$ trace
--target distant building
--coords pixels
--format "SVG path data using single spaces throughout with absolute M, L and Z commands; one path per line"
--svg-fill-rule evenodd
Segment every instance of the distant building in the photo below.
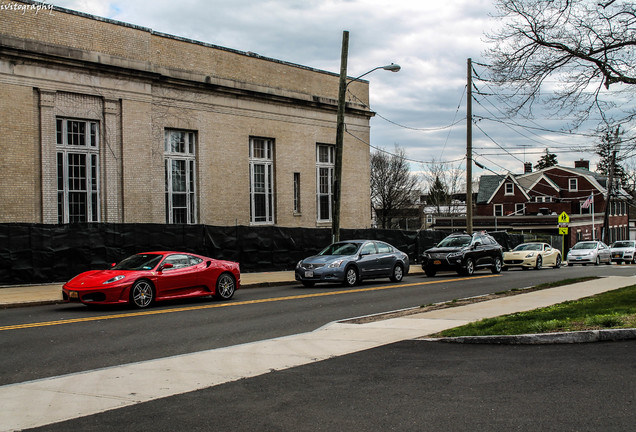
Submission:
M 577 161 L 575 168 L 556 166 L 533 172 L 526 165 L 524 174 L 486 175 L 480 178 L 478 195 L 475 204 L 473 222 L 474 229 L 503 230 L 527 233 L 543 233 L 558 235 L 558 216 L 564 212 L 569 216 L 570 222 L 568 227 L 567 244 L 572 245 L 578 241 L 590 239 L 602 239 L 606 206 L 608 205 L 608 221 L 610 229 L 610 237 L 604 241 L 608 244 L 616 240 L 629 238 L 629 226 L 628 207 L 631 197 L 621 189 L 616 190 L 608 204 L 606 200 L 607 192 L 607 178 L 589 171 L 589 161 Z M 451 222 L 450 218 L 438 218 L 435 229 L 449 229 Z M 462 221 L 463 229 L 466 225 L 464 217 Z M 458 220 L 452 222 L 457 226 Z

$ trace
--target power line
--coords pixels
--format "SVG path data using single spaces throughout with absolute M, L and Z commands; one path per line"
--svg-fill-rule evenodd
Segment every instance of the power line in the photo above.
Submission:
M 392 124 L 405 129 L 423 132 L 434 132 L 443 130 L 451 128 L 465 119 L 460 119 L 455 122 L 455 118 L 452 123 L 448 125 L 436 127 L 428 128 L 419 128 L 403 125 L 387 118 L 383 116 L 377 112 L 374 112 L 376 116 Z M 373 110 L 370 106 L 356 96 L 351 90 L 347 88 L 348 93 L 362 105 L 370 110 Z M 461 105 L 461 99 L 460 102 Z
M 442 164 L 447 164 L 459 162 L 465 160 L 465 157 L 453 160 L 445 161 L 427 161 L 412 159 L 405 156 L 404 160 L 411 162 L 423 164 L 431 164 L 435 163 Z M 345 128 L 345 132 L 350 135 L 357 140 L 378 151 L 382 152 L 391 156 L 398 156 L 396 154 L 375 146 L 353 134 Z

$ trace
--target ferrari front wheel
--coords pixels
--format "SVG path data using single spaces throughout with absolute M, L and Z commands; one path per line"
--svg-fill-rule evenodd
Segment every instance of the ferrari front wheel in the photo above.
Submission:
M 130 298 L 131 302 L 135 307 L 140 308 L 145 308 L 151 305 L 151 304 L 154 299 L 154 289 L 152 285 L 149 281 L 145 280 L 138 280 L 133 286 L 130 293 Z
M 236 289 L 236 283 L 234 278 L 231 274 L 227 273 L 223 273 L 218 277 L 216 285 L 216 291 L 214 297 L 219 300 L 228 300 L 232 298 Z

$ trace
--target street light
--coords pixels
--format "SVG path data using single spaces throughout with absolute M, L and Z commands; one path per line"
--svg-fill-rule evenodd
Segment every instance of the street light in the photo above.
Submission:
M 349 31 L 343 31 L 342 49 L 338 99 L 337 116 L 336 147 L 335 172 L 333 197 L 332 220 L 332 241 L 335 242 L 339 241 L 340 227 L 341 187 L 342 165 L 342 161 L 344 134 L 345 125 L 344 121 L 345 113 L 345 101 L 346 89 L 349 84 L 374 71 L 380 69 L 397 72 L 401 69 L 399 65 L 391 63 L 390 65 L 376 67 L 353 79 L 347 81 L 347 67 L 348 49 Z

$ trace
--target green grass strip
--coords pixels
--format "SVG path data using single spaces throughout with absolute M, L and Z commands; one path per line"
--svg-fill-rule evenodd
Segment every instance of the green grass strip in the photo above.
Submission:
M 526 312 L 517 313 L 483 320 L 441 332 L 439 336 L 447 337 L 470 336 L 503 335 L 513 335 L 531 333 L 539 333 L 611 328 L 636 328 L 636 285 L 634 285 L 574 301 L 570 301 L 555 305 Z

